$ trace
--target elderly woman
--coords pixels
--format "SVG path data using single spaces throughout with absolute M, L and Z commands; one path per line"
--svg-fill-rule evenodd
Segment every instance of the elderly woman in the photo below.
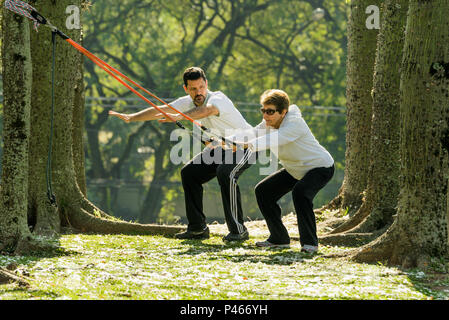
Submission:
M 264 92 L 261 97 L 263 120 L 256 128 L 256 136 L 244 145 L 253 151 L 259 151 L 269 149 L 276 154 L 283 168 L 260 181 L 255 188 L 255 192 L 259 207 L 266 221 L 270 234 L 269 238 L 265 241 L 255 243 L 259 247 L 289 247 L 290 239 L 288 232 L 281 220 L 281 209 L 277 203 L 280 198 L 291 191 L 298 222 L 301 247 L 303 252 L 315 253 L 318 249 L 318 240 L 316 232 L 316 222 L 313 210 L 313 200 L 315 196 L 330 180 L 334 173 L 334 160 L 327 150 L 316 140 L 303 118 L 299 109 L 296 105 L 290 105 L 289 97 L 284 91 L 272 89 Z

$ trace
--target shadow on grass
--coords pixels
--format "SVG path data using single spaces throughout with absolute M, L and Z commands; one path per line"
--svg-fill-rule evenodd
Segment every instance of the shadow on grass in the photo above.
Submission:
M 430 263 L 426 268 L 400 269 L 406 273 L 407 273 L 408 278 L 413 285 L 418 291 L 432 299 L 445 300 L 449 300 L 449 257 L 445 257 L 433 258 Z
M 81 253 L 64 248 L 58 244 L 40 251 L 31 251 L 25 254 L 21 255 L 0 252 L 0 263 L 0 267 L 8 267 L 10 264 L 14 270 L 14 264 L 29 265 L 34 263 L 42 259 L 58 257 L 67 256 L 81 255 Z M 4 264 L 1 260 L 5 260 Z M 2 257 L 5 259 L 1 259 Z
M 54 293 L 46 291 L 37 291 L 29 288 L 30 285 L 34 280 L 33 276 L 30 277 L 30 273 L 29 268 L 42 259 L 57 258 L 64 256 L 70 256 L 79 255 L 80 253 L 70 250 L 68 250 L 60 246 L 59 241 L 54 240 L 53 238 L 51 246 L 46 246 L 44 250 L 32 250 L 22 254 L 15 254 L 0 252 L 0 267 L 5 268 L 6 271 L 13 275 L 9 282 L 0 283 L 0 299 L 5 294 L 12 294 L 18 292 L 30 298 L 36 297 L 53 298 L 58 297 Z M 19 286 L 10 287 L 6 286 L 9 283 L 14 283 Z
M 320 253 L 313 254 L 300 252 L 290 248 L 259 248 L 254 245 L 250 245 L 243 243 L 221 244 L 213 244 L 205 242 L 201 240 L 184 240 L 180 244 L 190 246 L 183 252 L 179 252 L 178 255 L 189 255 L 193 256 L 208 253 L 210 254 L 208 260 L 226 260 L 237 263 L 244 262 L 259 263 L 259 262 L 271 265 L 289 265 L 311 259 L 321 255 Z M 244 252 L 238 251 L 240 249 L 246 250 Z

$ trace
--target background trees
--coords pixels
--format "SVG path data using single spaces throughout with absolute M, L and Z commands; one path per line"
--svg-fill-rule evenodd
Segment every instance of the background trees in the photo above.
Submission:
M 408 0 L 392 0 L 383 2 L 381 9 L 382 16 L 379 35 L 377 41 L 377 46 L 372 95 L 373 96 L 371 125 L 369 163 L 367 175 L 367 182 L 364 193 L 363 201 L 360 207 L 350 219 L 333 230 L 332 234 L 348 231 L 347 233 L 367 233 L 379 230 L 391 223 L 396 212 L 397 200 L 399 192 L 399 143 L 400 101 L 399 90 L 401 70 L 402 52 L 404 45 L 404 38 L 408 5 Z
M 338 177 L 320 196 L 318 205 L 326 203 L 335 193 L 341 182 L 344 157 L 344 92 L 345 78 L 344 59 L 346 38 L 345 34 L 346 4 L 327 1 L 157 1 L 140 1 L 128 0 L 115 4 L 105 1 L 97 1 L 84 16 L 85 28 L 84 43 L 86 47 L 122 70 L 159 96 L 172 99 L 183 94 L 181 74 L 186 67 L 192 65 L 202 66 L 208 74 L 210 89 L 223 91 L 231 98 L 250 123 L 257 124 L 261 118 L 257 112 L 257 102 L 264 87 L 283 87 L 297 104 L 305 107 L 303 113 L 319 139 L 337 159 Z M 145 107 L 88 61 L 85 65 L 86 75 L 86 94 L 89 98 L 86 105 L 87 177 L 91 186 L 89 197 L 95 200 L 101 208 L 122 217 L 147 222 L 183 214 L 183 206 L 168 206 L 179 198 L 180 183 L 179 172 L 168 160 L 167 142 L 173 126 L 150 123 L 140 124 L 124 124 L 106 118 L 110 108 L 128 112 Z M 130 213 L 122 196 L 128 184 L 130 193 L 141 194 L 139 213 Z M 256 166 L 240 183 L 245 183 L 244 188 L 251 189 L 258 180 L 260 166 Z M 259 213 L 251 191 L 246 197 L 245 211 L 253 217 Z M 319 6 L 325 8 L 324 20 L 313 21 L 313 10 Z M 210 182 L 209 192 L 218 192 L 218 187 Z M 213 209 L 221 216 L 221 206 L 218 202 Z M 333 109 L 320 106 L 337 106 Z M 289 208 L 287 200 L 283 207 Z M 131 190 L 131 181 L 135 187 Z

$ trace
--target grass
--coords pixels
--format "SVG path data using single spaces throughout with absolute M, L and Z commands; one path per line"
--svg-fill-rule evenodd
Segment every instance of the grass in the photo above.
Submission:
M 0 299 L 10 300 L 23 299 L 133 299 L 178 299 L 247 300 L 258 299 L 283 300 L 296 299 L 321 299 L 420 300 L 449 298 L 448 262 L 437 261 L 427 270 L 416 269 L 405 271 L 380 264 L 362 264 L 339 258 L 326 258 L 326 254 L 344 251 L 350 248 L 321 246 L 317 255 L 301 253 L 299 243 L 293 240 L 291 249 L 259 249 L 254 246 L 254 242 L 265 239 L 265 234 L 253 232 L 251 239 L 243 244 L 224 245 L 220 235 L 213 235 L 209 240 L 180 240 L 156 236 L 90 235 L 75 234 L 63 235 L 59 240 L 61 249 L 48 256 L 0 256 L 0 266 L 4 267 L 12 263 L 17 264 L 16 273 L 28 276 L 31 280 L 31 286 L 27 289 L 14 284 L 0 285 Z M 220 234 L 219 226 L 215 226 L 215 234 Z

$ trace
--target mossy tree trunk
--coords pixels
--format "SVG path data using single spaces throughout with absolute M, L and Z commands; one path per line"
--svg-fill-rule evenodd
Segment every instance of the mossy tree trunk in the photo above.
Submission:
M 60 230 L 60 222 L 57 209 L 50 204 L 47 195 L 47 187 L 46 172 L 50 133 L 51 111 L 51 73 L 52 53 L 51 31 L 42 25 L 37 33 L 31 28 L 31 50 L 33 66 L 33 73 L 31 115 L 31 131 L 29 151 L 29 166 L 28 213 L 30 224 L 36 234 L 49 235 L 49 236 L 58 234 Z M 73 86 L 73 82 L 63 84 L 59 75 L 63 73 L 60 68 L 64 56 L 61 50 L 61 41 L 57 39 L 56 58 L 56 77 L 55 86 L 56 90 L 55 109 L 55 114 L 59 113 L 71 99 L 70 96 L 66 98 L 60 90 L 61 86 Z M 65 17 L 65 9 L 60 1 L 60 5 L 53 5 L 51 1 L 35 3 L 36 9 L 56 25 L 61 22 L 61 18 L 55 20 L 58 16 Z M 66 119 L 65 126 L 69 123 Z M 67 100 L 64 105 L 63 99 Z
M 350 6 L 350 12 L 347 29 L 348 37 L 347 78 L 347 126 L 344 180 L 337 196 L 325 208 L 347 210 L 351 217 L 362 204 L 362 194 L 367 185 L 370 148 L 370 142 L 372 107 L 372 98 L 371 93 L 373 86 L 373 76 L 378 29 L 367 29 L 366 22 L 369 16 L 365 10 L 371 5 L 380 5 L 381 1 L 377 0 L 352 0 Z
M 396 212 L 397 200 L 399 192 L 399 150 L 400 96 L 399 92 L 401 63 L 408 6 L 408 0 L 386 0 L 382 7 L 382 20 L 380 32 L 378 38 L 378 44 L 374 74 L 373 105 L 373 113 L 371 131 L 371 141 L 370 162 L 367 186 L 365 191 L 362 205 L 353 217 L 330 233 L 339 233 L 345 231 L 355 233 L 364 233 L 379 230 L 392 223 L 393 216 Z
M 31 58 L 29 42 L 30 37 L 27 20 L 3 8 L 2 47 L 3 92 L 4 98 L 3 119 L 4 123 L 2 135 L 4 143 L 2 162 L 2 176 L 0 198 L 0 250 L 10 251 L 15 249 L 22 240 L 30 237 L 31 233 L 28 228 L 27 219 L 28 155 L 28 147 L 30 132 L 30 117 L 31 83 L 32 79 Z
M 360 261 L 383 261 L 408 267 L 428 265 L 429 256 L 442 256 L 448 254 L 447 207 L 449 131 L 449 32 L 447 26 L 447 17 L 449 13 L 449 0 L 439 1 L 430 1 L 410 0 L 409 5 L 401 78 L 400 93 L 401 98 L 400 107 L 401 116 L 400 131 L 400 155 L 401 161 L 397 218 L 387 232 L 374 241 L 361 248 L 354 258 Z

